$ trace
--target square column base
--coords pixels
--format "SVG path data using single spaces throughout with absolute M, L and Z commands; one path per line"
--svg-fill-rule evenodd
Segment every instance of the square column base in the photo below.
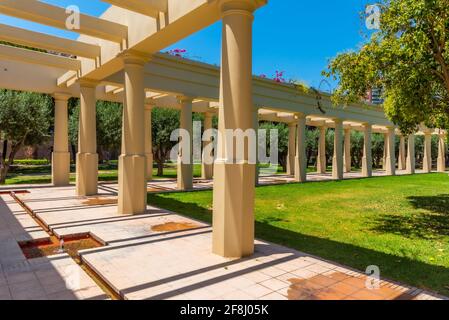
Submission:
M 147 160 L 146 156 L 136 155 L 121 155 L 119 158 L 119 187 L 118 210 L 118 214 L 142 214 L 146 212 L 147 200 L 147 178 L 144 173 L 146 172 L 146 164 Z
M 372 170 L 371 159 L 369 160 L 365 157 L 363 157 L 362 160 L 362 176 L 368 178 L 372 177 Z
M 446 171 L 446 166 L 445 159 L 439 157 L 437 161 L 437 171 L 440 173 L 445 173 Z
M 432 171 L 432 163 L 430 159 L 429 161 L 429 158 L 425 156 L 423 159 L 423 172 L 426 173 L 431 173 Z
M 287 175 L 289 175 L 294 176 L 295 174 L 295 156 L 288 156 L 287 159 Z
M 202 167 L 202 179 L 208 180 L 213 179 L 213 164 L 204 164 L 203 162 Z
M 296 183 L 297 182 L 307 182 L 307 171 L 305 161 L 306 163 L 306 159 L 304 158 L 295 157 L 295 168 L 294 173 Z
M 340 160 L 335 157 L 333 158 L 333 162 L 332 175 L 333 179 L 338 180 L 343 180 L 344 176 L 343 164 Z
M 254 252 L 254 226 L 255 176 L 255 164 L 226 164 L 222 162 L 216 162 L 214 166 L 214 201 L 213 205 L 214 209 L 213 216 L 213 253 L 224 257 L 233 258 L 239 258 L 252 255 Z
M 146 176 L 148 181 L 151 181 L 153 178 L 153 154 L 151 153 L 147 153 L 146 156 Z
M 94 153 L 77 153 L 76 174 L 76 191 L 78 196 L 90 196 L 98 194 L 98 154 Z
M 55 186 L 66 186 L 70 184 L 70 152 L 52 152 L 52 184 Z
M 177 182 L 178 190 L 192 190 L 193 188 L 193 165 L 191 164 L 183 164 L 178 162 L 177 177 Z

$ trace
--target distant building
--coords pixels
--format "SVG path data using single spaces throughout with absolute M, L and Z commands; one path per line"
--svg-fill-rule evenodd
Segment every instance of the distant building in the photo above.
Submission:
M 377 105 L 383 104 L 384 102 L 384 100 L 382 96 L 383 93 L 381 88 L 373 88 L 367 92 L 367 96 L 366 98 L 367 102 Z

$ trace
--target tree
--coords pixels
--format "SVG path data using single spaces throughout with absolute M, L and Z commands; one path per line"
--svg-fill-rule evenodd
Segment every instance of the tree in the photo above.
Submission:
M 180 127 L 179 111 L 171 109 L 159 108 L 154 108 L 152 111 L 152 127 L 153 151 L 154 159 L 157 164 L 157 175 L 162 176 L 165 163 L 169 157 L 170 150 L 175 146 L 176 142 L 170 141 L 170 139 L 172 132 Z
M 17 153 L 22 146 L 39 144 L 50 138 L 49 130 L 51 121 L 51 113 L 53 102 L 50 96 L 36 93 L 22 92 L 7 90 L 0 90 L 0 139 L 3 140 L 3 148 L 0 149 L 0 184 L 4 184 L 10 167 L 12 164 Z
M 358 102 L 365 96 L 367 91 L 373 88 L 382 88 L 384 93 L 386 114 L 405 134 L 413 132 L 419 124 L 424 123 L 430 127 L 448 128 L 449 118 L 449 0 L 382 0 L 380 6 L 381 10 L 380 29 L 372 34 L 370 40 L 358 50 L 341 54 L 331 61 L 328 70 L 324 74 L 339 80 L 339 84 L 333 96 L 334 102 L 339 104 L 344 103 Z
M 279 123 L 263 121 L 259 125 L 259 130 L 267 130 L 266 139 L 267 139 L 266 143 L 267 147 L 267 154 L 270 150 L 270 130 L 278 130 L 278 156 L 279 164 L 286 172 L 287 165 L 288 145 L 288 141 L 289 131 L 288 126 L 284 123 Z
M 102 154 L 102 158 L 107 161 L 111 160 L 111 154 L 117 157 L 121 147 L 122 133 L 122 123 L 123 109 L 122 104 L 118 103 L 99 101 L 97 104 L 97 138 L 100 150 Z
M 108 161 L 111 159 L 111 155 L 119 152 L 121 144 L 122 128 L 122 115 L 123 111 L 122 104 L 118 103 L 103 101 L 98 101 L 96 105 L 97 146 L 101 159 Z M 69 119 L 69 138 L 72 145 L 77 145 L 78 137 L 79 115 L 79 111 L 80 107 L 79 103 L 79 99 L 72 99 L 69 103 L 69 108 L 71 112 Z

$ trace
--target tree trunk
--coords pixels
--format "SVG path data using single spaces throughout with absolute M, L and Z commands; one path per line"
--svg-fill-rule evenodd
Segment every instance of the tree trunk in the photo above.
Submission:
M 160 161 L 158 161 L 157 164 L 157 176 L 162 177 L 163 175 L 164 163 Z
M 3 142 L 2 158 L 3 161 L 6 161 L 7 153 L 8 144 L 8 140 L 5 139 Z

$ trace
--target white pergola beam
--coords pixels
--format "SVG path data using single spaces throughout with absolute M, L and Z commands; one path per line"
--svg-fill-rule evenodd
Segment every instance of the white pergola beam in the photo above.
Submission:
M 81 42 L 48 35 L 24 29 L 18 28 L 3 24 L 0 24 L 0 40 L 3 41 L 29 47 L 48 50 L 93 59 L 101 55 L 101 50 L 100 46 L 93 45 Z
M 41 65 L 62 69 L 76 71 L 80 70 L 81 66 L 81 61 L 51 54 L 25 49 L 4 45 L 0 45 L 0 59 L 24 62 L 32 64 Z M 22 76 L 26 77 L 26 74 Z
M 65 8 L 58 7 L 34 0 L 0 0 L 0 13 L 22 19 L 50 26 L 67 30 L 66 22 L 71 13 L 67 13 Z M 128 30 L 126 26 L 113 22 L 97 18 L 83 14 L 80 14 L 80 29 L 69 30 L 74 32 L 119 43 L 122 43 L 124 39 L 127 39 L 128 34 Z
M 109 3 L 115 6 L 119 7 L 146 15 L 154 17 L 158 17 L 160 12 L 167 12 L 168 6 L 167 0 L 101 0 L 104 2 Z

